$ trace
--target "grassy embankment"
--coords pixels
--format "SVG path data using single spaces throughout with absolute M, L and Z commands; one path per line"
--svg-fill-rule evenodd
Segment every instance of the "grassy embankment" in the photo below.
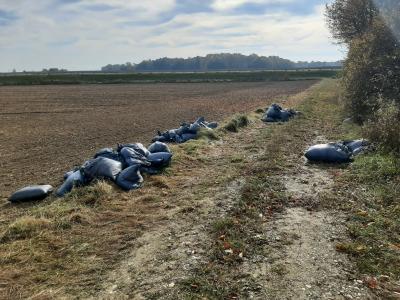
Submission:
M 135 83 L 155 83 L 159 82 L 166 83 L 191 82 L 243 82 L 266 81 L 296 80 L 330 78 L 337 77 L 339 70 L 290 70 L 288 71 L 265 71 L 243 72 L 217 72 L 195 73 L 134 73 L 126 74 L 122 73 L 112 74 L 96 73 L 82 74 L 69 73 L 63 74 L 38 74 L 6 75 L 0 76 L 0 85 L 37 85 L 60 84 L 112 84 Z
M 248 146 L 248 150 L 263 146 L 262 153 L 257 162 L 250 165 L 243 162 L 241 175 L 247 178 L 239 199 L 226 218 L 215 221 L 210 233 L 214 236 L 215 243 L 210 255 L 208 264 L 198 268 L 196 275 L 182 283 L 182 292 L 186 297 L 196 299 L 204 296 L 212 298 L 231 298 L 243 296 L 243 288 L 249 288 L 251 281 L 246 281 L 246 286 L 237 283 L 242 281 L 240 266 L 243 261 L 238 254 L 242 254 L 249 259 L 258 255 L 268 255 L 265 245 L 254 238 L 263 227 L 259 215 L 273 215 L 281 212 L 287 207 L 300 205 L 310 210 L 324 210 L 344 212 L 347 217 L 346 223 L 350 239 L 336 245 L 337 251 L 346 252 L 356 264 L 360 278 L 366 275 L 373 277 L 366 280 L 367 285 L 376 290 L 378 294 L 389 298 L 393 291 L 398 291 L 398 286 L 387 283 L 400 280 L 400 159 L 390 155 L 384 155 L 378 151 L 357 157 L 352 164 L 320 166 L 335 175 L 333 192 L 323 193 L 316 203 L 300 202 L 297 198 L 295 205 L 285 192 L 282 175 L 286 169 L 295 167 L 288 157 L 296 155 L 301 165 L 303 152 L 316 136 L 323 135 L 329 140 L 355 139 L 362 137 L 362 129 L 355 125 L 344 125 L 341 121 L 345 118 L 338 100 L 338 89 L 337 82 L 328 80 L 300 96 L 304 98 L 298 107 L 305 115 L 284 125 L 262 129 Z M 233 254 L 226 254 L 225 249 L 233 249 Z M 285 270 L 275 270 L 279 273 Z
M 265 126 L 258 121 L 260 113 L 253 113 L 248 116 L 238 116 L 211 135 L 205 133 L 200 140 L 172 147 L 175 154 L 172 166 L 161 175 L 147 178 L 143 189 L 126 193 L 122 192 L 112 184 L 103 182 L 75 190 L 64 199 L 58 200 L 51 198 L 41 203 L 4 207 L 7 217 L 1 222 L 0 257 L 0 281 L 6 286 L 5 295 L 14 299 L 34 294 L 47 296 L 70 295 L 89 296 L 101 290 L 101 279 L 132 249 L 136 238 L 149 228 L 166 220 L 168 210 L 178 208 L 183 212 L 195 212 L 196 202 L 205 197 L 212 196 L 215 187 L 239 178 L 245 178 L 245 185 L 240 189 L 239 196 L 224 218 L 212 221 L 208 231 L 214 242 L 210 246 L 208 263 L 198 267 L 193 276 L 179 283 L 178 294 L 187 298 L 216 297 L 233 297 L 242 293 L 243 287 L 238 281 L 243 256 L 249 259 L 257 255 L 267 255 L 265 245 L 254 238 L 261 226 L 259 215 L 272 216 L 293 205 L 301 205 L 311 209 L 342 210 L 349 216 L 347 224 L 352 239 L 337 245 L 337 250 L 349 253 L 354 260 L 361 274 L 390 276 L 390 280 L 398 280 L 400 276 L 399 233 L 400 222 L 399 187 L 400 174 L 399 159 L 378 152 L 358 157 L 353 164 L 340 166 L 322 166 L 335 174 L 335 184 L 340 192 L 323 195 L 316 204 L 294 202 L 286 194 L 281 176 L 285 169 L 296 166 L 294 161 L 286 158 L 295 157 L 301 164 L 303 151 L 317 135 L 323 135 L 330 140 L 359 137 L 360 129 L 354 126 L 342 125 L 343 117 L 338 100 L 336 80 L 325 80 L 310 90 L 291 98 L 285 105 L 293 105 L 303 112 L 303 116 L 282 125 Z M 223 147 L 223 155 L 217 162 L 210 154 L 218 147 Z M 221 139 L 225 142 L 221 145 L 211 141 Z M 256 153 L 256 159 L 245 153 Z M 191 186 L 189 194 L 183 186 Z M 251 286 L 251 278 L 245 284 Z

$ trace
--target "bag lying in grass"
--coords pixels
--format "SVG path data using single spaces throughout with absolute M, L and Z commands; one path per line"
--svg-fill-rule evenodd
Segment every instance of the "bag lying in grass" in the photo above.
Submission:
M 311 147 L 306 151 L 305 156 L 309 161 L 317 162 L 336 163 L 348 163 L 351 159 L 352 153 L 347 147 L 340 143 L 330 143 L 324 144 L 315 145 Z
M 157 141 L 153 143 L 148 147 L 148 149 L 150 152 L 151 153 L 166 152 L 171 153 L 171 152 L 167 144 Z
M 72 172 L 68 172 L 66 175 L 69 173 L 68 177 L 66 178 L 64 182 L 58 189 L 56 193 L 57 197 L 62 197 L 66 195 L 68 193 L 76 186 L 80 186 L 85 185 L 86 181 L 82 173 L 81 174 L 81 170 L 79 170 Z
M 82 172 L 86 180 L 91 181 L 94 179 L 109 179 L 115 181 L 116 177 L 122 170 L 122 163 L 114 160 L 102 157 L 98 157 L 98 158 L 87 161 L 82 167 Z
M 117 176 L 116 183 L 118 186 L 127 191 L 138 188 L 142 185 L 143 181 L 143 178 L 140 172 L 141 164 L 136 164 L 138 165 L 133 165 L 125 169 Z
M 274 103 L 268 108 L 262 118 L 262 121 L 267 122 L 285 122 L 289 121 L 289 119 L 295 116 L 298 112 L 295 111 L 291 109 L 284 109 L 280 106 L 279 105 Z
M 189 140 L 197 138 L 197 134 L 201 128 L 206 128 L 211 130 L 218 127 L 218 123 L 214 122 L 210 123 L 206 121 L 204 117 L 200 117 L 194 122 L 190 124 L 186 123 L 182 123 L 179 128 L 166 131 L 164 133 L 158 132 L 157 136 L 154 137 L 152 141 L 155 142 L 157 141 L 162 142 L 166 142 L 183 143 Z
M 147 160 L 151 163 L 151 167 L 165 167 L 170 165 L 172 154 L 168 152 L 160 152 L 156 153 L 152 153 L 148 156 Z
M 181 143 L 183 143 L 187 141 L 192 140 L 197 138 L 197 132 L 196 134 L 190 133 L 186 133 L 182 135 L 181 138 Z
M 41 200 L 45 199 L 53 190 L 53 187 L 50 185 L 35 185 L 31 186 L 28 186 L 21 189 L 15 192 L 10 196 L 8 200 L 13 203 L 22 202 L 34 201 Z
M 353 155 L 357 155 L 361 153 L 369 148 L 370 144 L 367 140 L 361 139 L 357 140 L 344 141 L 343 144 L 349 148 L 349 150 L 351 150 Z

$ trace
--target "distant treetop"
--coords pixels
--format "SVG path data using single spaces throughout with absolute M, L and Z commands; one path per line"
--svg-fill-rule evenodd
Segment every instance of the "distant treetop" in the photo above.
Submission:
M 248 56 L 240 54 L 235 54 L 223 53 L 221 54 L 209 54 L 203 58 L 199 56 L 191 58 L 168 58 L 166 57 L 154 60 L 145 60 L 138 64 L 132 64 L 132 63 L 109 65 L 102 67 L 102 72 L 196 72 L 219 71 L 226 71 L 230 70 L 235 71 L 258 70 L 284 70 L 300 68 L 316 68 L 339 67 L 343 66 L 341 62 L 294 62 L 290 60 L 281 58 L 277 56 L 271 56 L 267 57 L 254 54 Z

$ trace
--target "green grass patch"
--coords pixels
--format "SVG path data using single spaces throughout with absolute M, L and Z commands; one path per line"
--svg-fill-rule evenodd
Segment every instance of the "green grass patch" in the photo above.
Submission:
M 353 242 L 344 247 L 341 251 L 351 254 L 354 258 L 361 273 L 374 276 L 381 275 L 387 275 L 396 280 L 400 280 L 400 167 L 400 159 L 392 155 L 384 154 L 377 152 L 371 154 L 359 156 L 354 163 L 349 171 L 345 173 L 342 180 L 352 180 L 348 188 L 356 191 L 357 196 L 351 207 L 351 217 L 349 221 L 348 226 Z
M 64 84 L 112 84 L 135 83 L 176 83 L 219 82 L 249 82 L 272 81 L 303 80 L 311 80 L 325 78 L 336 78 L 338 75 L 338 70 L 290 70 L 286 71 L 265 71 L 243 72 L 215 72 L 181 73 L 111 73 L 80 73 L 48 74 L 32 73 L 12 75 L 12 74 L 0 76 L 0 85 L 41 85 Z
M 250 121 L 247 115 L 240 114 L 235 116 L 223 127 L 226 131 L 231 132 L 238 132 L 240 128 L 248 126 Z

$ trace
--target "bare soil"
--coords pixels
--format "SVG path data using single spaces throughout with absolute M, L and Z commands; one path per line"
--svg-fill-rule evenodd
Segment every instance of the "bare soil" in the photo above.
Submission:
M 311 86 L 316 81 L 295 81 L 289 82 L 238 83 L 156 84 L 112 85 L 35 86 L 23 87 L 0 87 L 0 198 L 4 201 L 12 191 L 25 185 L 45 183 L 55 185 L 60 182 L 64 172 L 81 163 L 100 148 L 114 146 L 119 142 L 141 142 L 146 145 L 158 130 L 163 130 L 177 127 L 180 122 L 193 120 L 202 114 L 209 120 L 220 120 L 234 113 L 247 112 L 257 108 L 263 107 L 274 99 L 279 99 L 299 92 Z

